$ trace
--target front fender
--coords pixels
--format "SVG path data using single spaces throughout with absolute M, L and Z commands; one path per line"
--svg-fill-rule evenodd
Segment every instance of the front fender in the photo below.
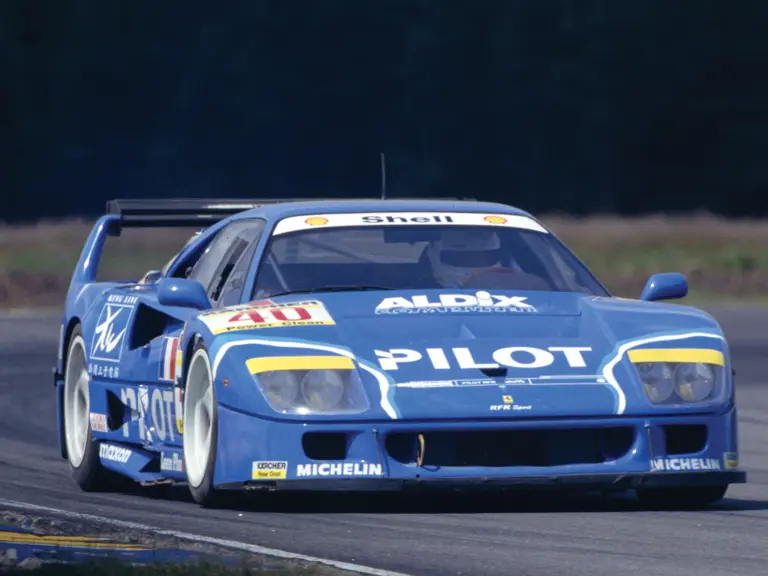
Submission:
M 222 405 L 241 412 L 268 419 L 292 421 L 389 420 L 398 418 L 397 408 L 390 403 L 395 384 L 390 376 L 368 362 L 355 356 L 349 348 L 337 343 L 265 335 L 264 330 L 241 332 L 213 334 L 198 317 L 189 321 L 182 334 L 181 349 L 185 351 L 184 365 L 181 373 L 186 374 L 188 361 L 196 338 L 202 338 L 209 352 L 218 402 Z M 368 410 L 360 414 L 326 415 L 303 415 L 283 414 L 272 409 L 247 366 L 247 361 L 254 358 L 278 356 L 314 356 L 318 355 L 345 356 L 352 359 L 363 386 L 369 406 Z

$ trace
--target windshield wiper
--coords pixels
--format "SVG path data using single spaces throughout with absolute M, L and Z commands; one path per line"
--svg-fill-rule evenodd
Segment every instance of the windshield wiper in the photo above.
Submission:
M 289 290 L 272 294 L 267 297 L 270 298 L 287 295 L 307 293 L 328 292 L 356 291 L 377 290 L 395 290 L 395 288 L 382 286 L 370 285 L 328 285 L 307 289 L 303 289 Z

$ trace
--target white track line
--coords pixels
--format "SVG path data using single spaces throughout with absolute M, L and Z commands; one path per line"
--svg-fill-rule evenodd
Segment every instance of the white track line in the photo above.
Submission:
M 121 528 L 144 531 L 199 543 L 205 543 L 259 555 L 274 557 L 282 559 L 297 560 L 327 565 L 339 569 L 374 576 L 410 576 L 402 573 L 378 569 L 356 564 L 337 561 L 278 550 L 245 543 L 169 530 L 165 530 L 143 524 L 113 519 L 88 514 L 78 513 L 49 507 L 2 499 L 0 497 L 0 507 L 4 507 L 25 510 L 32 512 L 44 512 L 54 514 L 75 520 L 95 522 L 116 526 Z

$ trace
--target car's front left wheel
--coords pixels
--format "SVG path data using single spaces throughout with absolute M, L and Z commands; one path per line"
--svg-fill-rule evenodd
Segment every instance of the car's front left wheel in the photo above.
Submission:
M 218 431 L 218 412 L 210 359 L 208 352 L 203 342 L 199 341 L 194 348 L 188 369 L 184 394 L 183 424 L 184 428 L 184 439 L 183 443 L 185 466 L 188 486 L 194 500 L 203 506 L 212 506 L 219 502 L 219 495 L 213 486 L 213 478 L 217 453 Z
M 93 441 L 90 420 L 90 379 L 87 369 L 87 354 L 81 326 L 78 324 L 72 332 L 68 345 L 65 368 L 63 415 L 67 457 L 73 478 L 84 491 L 97 491 L 105 489 L 108 483 L 107 472 L 102 466 L 99 458 L 98 443 Z

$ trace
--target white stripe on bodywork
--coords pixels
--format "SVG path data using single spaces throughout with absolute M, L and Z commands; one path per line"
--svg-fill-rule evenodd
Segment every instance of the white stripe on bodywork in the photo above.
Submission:
M 614 375 L 613 370 L 626 352 L 631 349 L 642 345 L 657 342 L 666 342 L 700 337 L 713 338 L 725 341 L 724 337 L 720 335 L 703 332 L 693 332 L 691 333 L 665 335 L 646 338 L 627 342 L 621 345 L 615 357 L 606 364 L 603 370 L 603 374 L 607 381 L 616 392 L 618 397 L 617 414 L 623 414 L 626 408 L 626 396 Z
M 228 342 L 221 346 L 217 354 L 213 364 L 213 371 L 214 379 L 216 378 L 219 365 L 225 353 L 232 347 L 251 344 L 277 347 L 282 348 L 307 349 L 330 352 L 347 357 L 353 360 L 357 360 L 356 356 L 350 351 L 332 346 L 288 341 L 284 342 L 258 339 L 248 339 L 231 342 Z M 390 386 L 389 380 L 384 374 L 360 362 L 356 362 L 360 367 L 374 376 L 378 382 L 381 395 L 381 400 L 380 404 L 383 410 L 393 419 L 397 419 L 397 414 L 388 398 L 388 393 Z

